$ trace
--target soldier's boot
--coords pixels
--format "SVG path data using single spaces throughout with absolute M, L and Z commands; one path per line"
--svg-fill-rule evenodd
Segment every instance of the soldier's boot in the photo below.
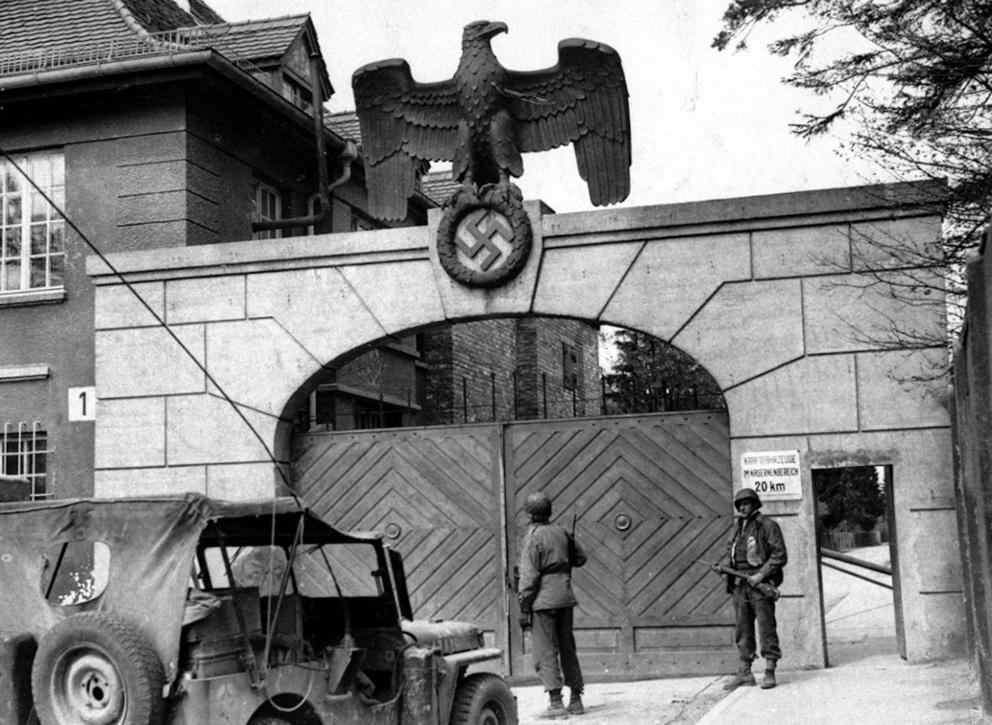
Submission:
M 751 662 L 742 662 L 740 667 L 732 680 L 727 683 L 723 686 L 723 690 L 733 690 L 740 686 L 752 686 L 756 684 L 756 680 L 751 670 Z
M 539 716 L 543 719 L 559 719 L 568 717 L 568 712 L 565 707 L 562 698 L 561 689 L 549 691 L 549 696 L 550 702 L 548 708 Z
M 567 713 L 574 715 L 580 715 L 584 713 L 584 707 L 581 699 L 582 691 L 581 689 L 574 688 L 570 690 L 570 696 L 567 708 Z
M 770 689 L 776 687 L 777 684 L 775 675 L 776 665 L 776 660 L 767 660 L 765 672 L 760 685 L 761 689 Z

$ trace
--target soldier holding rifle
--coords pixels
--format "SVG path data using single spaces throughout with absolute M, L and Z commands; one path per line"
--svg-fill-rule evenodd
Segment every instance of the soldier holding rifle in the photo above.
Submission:
M 581 714 L 585 711 L 582 701 L 583 679 L 577 655 L 573 630 L 573 609 L 577 602 L 571 586 L 571 571 L 573 567 L 581 567 L 587 560 L 586 553 L 574 538 L 574 521 L 571 535 L 564 527 L 549 522 L 553 506 L 548 496 L 540 492 L 527 495 L 523 508 L 531 520 L 522 545 L 519 568 L 520 576 L 519 587 L 520 623 L 523 629 L 533 628 L 532 638 L 534 666 L 551 702 L 542 717 L 558 718 Z M 570 687 L 570 700 L 566 709 L 562 699 L 562 684 Z
M 765 674 L 761 683 L 763 690 L 776 686 L 775 672 L 777 663 L 781 656 L 775 614 L 776 587 L 780 585 L 783 578 L 782 569 L 787 561 L 787 552 L 780 528 L 774 520 L 764 517 L 758 510 L 761 506 L 760 496 L 751 488 L 742 488 L 735 497 L 734 504 L 737 511 L 734 535 L 730 541 L 725 555 L 718 564 L 712 565 L 715 572 L 727 568 L 734 570 L 734 575 L 727 575 L 727 587 L 733 598 L 736 617 L 735 637 L 740 657 L 740 668 L 724 689 L 731 690 L 739 686 L 757 684 L 750 668 L 758 650 L 755 629 L 756 621 L 761 647 L 760 652 L 765 661 Z

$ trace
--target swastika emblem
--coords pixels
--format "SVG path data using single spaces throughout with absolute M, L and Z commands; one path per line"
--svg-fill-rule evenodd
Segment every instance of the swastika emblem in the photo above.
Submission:
M 464 261 L 473 262 L 483 271 L 488 271 L 501 258 L 508 254 L 513 242 L 513 232 L 507 219 L 493 210 L 479 208 L 466 215 L 458 226 L 455 237 L 456 249 L 468 259 Z
M 532 249 L 532 233 L 529 219 L 516 193 L 510 194 L 487 190 L 480 194 L 470 187 L 462 187 L 445 211 L 438 227 L 437 238 L 437 250 L 439 261 L 449 276 L 464 285 L 472 287 L 495 287 L 515 277 L 526 265 Z

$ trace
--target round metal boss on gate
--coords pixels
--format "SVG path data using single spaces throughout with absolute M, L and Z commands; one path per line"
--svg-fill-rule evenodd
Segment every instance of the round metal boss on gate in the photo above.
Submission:
M 472 191 L 466 189 L 445 212 L 437 231 L 437 251 L 442 266 L 453 279 L 469 287 L 494 287 L 510 280 L 522 270 L 529 256 L 532 244 L 532 234 L 529 219 L 521 204 L 512 194 L 489 190 L 478 196 Z
M 632 520 L 628 515 L 624 514 L 618 514 L 615 518 L 615 528 L 619 531 L 625 531 L 629 529 L 632 524 Z
M 391 540 L 398 539 L 402 534 L 402 530 L 399 525 L 394 523 L 389 523 L 385 528 L 385 537 Z

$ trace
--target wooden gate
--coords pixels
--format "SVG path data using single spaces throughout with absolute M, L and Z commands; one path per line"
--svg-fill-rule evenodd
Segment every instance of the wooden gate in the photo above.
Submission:
M 527 521 L 520 509 L 526 494 L 541 489 L 554 499 L 554 519 L 569 527 L 575 514 L 577 536 L 590 555 L 588 564 L 575 572 L 574 582 L 580 603 L 576 613 L 576 635 L 585 674 L 591 677 L 718 673 L 734 666 L 732 606 L 719 578 L 693 560 L 719 558 L 732 525 L 732 492 L 727 414 L 704 412 L 382 431 L 308 434 L 299 441 L 295 470 L 297 490 L 312 507 L 340 527 L 381 530 L 405 557 L 415 615 L 473 621 L 484 627 L 493 643 L 506 649 L 506 669 L 515 676 L 530 676 L 529 639 L 518 630 L 511 571 Z
M 500 428 L 492 426 L 467 426 L 368 432 L 320 433 L 303 436 L 295 456 L 294 477 L 299 495 L 320 515 L 340 528 L 381 531 L 389 544 L 403 555 L 414 614 L 419 620 L 440 618 L 474 622 L 486 631 L 493 644 L 503 647 L 507 644 L 496 636 L 505 632 L 506 610 L 503 581 L 505 548 L 502 537 L 500 483 Z
M 526 527 L 526 516 L 519 512 L 526 494 L 540 489 L 552 497 L 556 521 L 570 527 L 576 518 L 576 536 L 590 555 L 586 566 L 574 571 L 573 584 L 580 603 L 575 615 L 576 637 L 584 673 L 617 676 L 722 672 L 733 666 L 737 656 L 732 644 L 733 610 L 721 579 L 695 560 L 716 560 L 722 553 L 732 526 L 732 490 L 727 417 L 720 413 L 690 413 L 546 423 L 522 423 L 509 426 L 507 440 L 507 509 L 515 513 L 516 532 L 521 536 Z M 531 671 L 528 640 L 515 628 L 510 631 L 514 673 Z M 518 536 L 511 537 L 510 561 L 516 561 Z

